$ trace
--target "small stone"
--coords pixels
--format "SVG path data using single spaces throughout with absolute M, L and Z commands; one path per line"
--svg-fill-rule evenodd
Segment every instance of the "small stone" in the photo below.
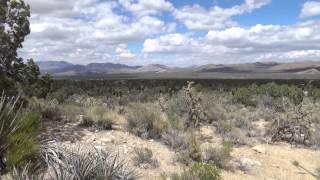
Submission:
M 240 158 L 238 161 L 240 165 L 240 167 L 239 167 L 241 170 L 247 172 L 245 171 L 249 171 L 251 170 L 256 166 L 261 166 L 261 163 L 258 161 L 247 158 Z
M 252 148 L 253 150 L 259 153 L 265 154 L 266 153 L 266 149 L 264 147 L 260 146 L 256 146 Z
M 101 139 L 102 142 L 107 143 L 111 143 L 112 141 L 112 140 L 108 138 L 105 138 Z

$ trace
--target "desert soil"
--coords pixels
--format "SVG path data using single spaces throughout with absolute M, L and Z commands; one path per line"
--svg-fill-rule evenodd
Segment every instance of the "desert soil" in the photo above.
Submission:
M 222 171 L 223 178 L 227 180 L 303 180 L 317 180 L 313 175 L 317 174 L 317 170 L 320 166 L 320 151 L 310 148 L 293 146 L 283 143 L 278 144 L 258 143 L 256 142 L 250 145 L 234 147 L 232 154 L 233 159 L 239 159 L 243 158 L 251 160 L 258 163 L 253 166 L 251 170 L 245 172 L 240 170 L 232 171 Z M 155 158 L 159 161 L 159 167 L 152 169 L 144 167 L 136 167 L 143 179 L 157 179 L 161 173 L 166 172 L 167 174 L 174 173 L 179 173 L 183 171 L 185 167 L 181 164 L 175 162 L 175 152 L 160 142 L 140 138 L 125 131 L 122 125 L 117 125 L 114 130 L 106 131 L 97 131 L 80 128 L 75 124 L 62 124 L 53 123 L 46 131 L 65 145 L 74 145 L 80 143 L 89 146 L 108 150 L 127 160 L 132 165 L 133 152 L 135 147 L 146 147 L 152 150 Z M 214 127 L 207 126 L 201 128 L 200 133 L 203 141 L 203 145 L 212 144 L 217 144 L 221 143 L 221 139 L 214 132 Z M 300 168 L 293 165 L 294 160 L 300 163 Z M 260 152 L 254 149 L 258 147 Z

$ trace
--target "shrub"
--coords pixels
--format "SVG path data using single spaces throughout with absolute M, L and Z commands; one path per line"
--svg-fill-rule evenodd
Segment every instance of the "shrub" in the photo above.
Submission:
M 164 132 L 161 137 L 161 139 L 166 145 L 171 146 L 169 147 L 176 150 L 180 150 L 185 149 L 188 147 L 187 137 L 187 134 L 181 131 L 174 129 L 168 129 L 168 131 Z
M 81 119 L 80 117 L 80 121 L 79 126 L 86 127 L 92 127 L 94 125 L 94 121 L 90 118 L 86 117 L 80 115 Z
M 28 102 L 28 109 L 32 112 L 38 112 L 41 114 L 42 118 L 50 120 L 54 120 L 56 121 L 61 120 L 62 111 L 60 108 L 59 102 L 58 101 L 54 99 L 50 100 L 46 100 L 34 98 L 30 98 Z
M 222 178 L 220 174 L 220 172 L 216 167 L 209 164 L 203 163 L 195 163 L 190 169 L 184 172 L 180 175 L 173 175 L 171 179 L 174 180 L 221 180 Z
M 224 168 L 224 169 L 228 168 L 228 164 L 231 159 L 232 144 L 228 143 L 224 143 L 222 147 L 213 147 L 211 146 L 206 148 L 203 153 L 203 161 L 210 164 L 214 165 L 220 168 Z
M 279 85 L 273 82 L 269 83 L 260 85 L 253 84 L 248 87 L 244 87 L 238 88 L 237 89 L 233 91 L 233 98 L 234 102 L 245 104 L 245 105 L 256 106 L 256 102 L 252 100 L 253 95 L 266 96 L 264 95 L 269 96 L 275 99 L 277 98 L 286 97 L 290 99 L 296 105 L 301 103 L 303 99 L 304 94 L 302 89 L 296 86 L 283 85 Z
M 129 131 L 140 137 L 149 138 L 159 139 L 160 138 L 162 133 L 167 129 L 168 125 L 167 121 L 164 119 L 159 109 L 149 104 L 131 104 L 127 113 L 127 120 L 128 122 L 127 127 Z
M 132 160 L 133 160 L 135 166 L 149 165 L 150 167 L 155 168 L 159 166 L 159 161 L 153 158 L 153 154 L 152 150 L 151 150 L 147 148 L 135 148 L 134 151 L 134 156 Z
M 313 144 L 318 147 L 320 147 L 320 125 L 317 125 L 315 129 L 312 133 L 311 136 L 312 140 L 312 144 Z
M 177 156 L 177 160 L 182 163 L 188 165 L 194 162 L 200 162 L 201 160 L 201 153 L 200 144 L 198 140 L 196 138 L 193 133 L 190 133 L 187 138 L 187 142 L 188 146 L 187 148 L 178 152 Z
M 218 133 L 221 134 L 222 137 L 224 142 L 231 142 L 234 144 L 243 145 L 247 144 L 245 137 L 245 136 L 242 131 L 241 131 L 237 128 L 235 128 L 233 123 L 230 121 L 218 121 L 215 125 L 217 134 Z
M 215 122 L 221 120 L 225 120 L 226 118 L 226 114 L 224 106 L 218 99 L 212 95 L 204 94 L 202 96 L 202 102 L 201 104 L 204 111 L 207 117 L 206 116 L 208 123 L 210 123 Z
M 170 118 L 168 119 L 177 119 L 182 120 L 185 127 L 186 128 L 193 127 L 197 127 L 201 124 L 200 123 L 206 120 L 206 114 L 203 110 L 201 103 L 202 99 L 193 87 L 193 82 L 188 82 L 187 86 L 184 86 L 176 95 L 176 96 L 169 100 L 166 105 L 167 113 Z
M 103 107 L 95 106 L 88 108 L 80 123 L 81 126 L 90 127 L 94 126 L 98 129 L 103 130 L 107 130 L 112 129 L 112 125 L 114 124 L 114 119 L 115 119 L 117 114 L 115 112 L 107 110 Z

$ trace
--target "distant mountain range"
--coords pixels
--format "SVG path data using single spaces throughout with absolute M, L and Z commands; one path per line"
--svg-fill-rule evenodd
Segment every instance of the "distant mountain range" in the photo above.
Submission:
M 91 74 L 101 75 L 108 74 L 136 73 L 142 73 L 151 72 L 155 73 L 176 72 L 182 72 L 205 73 L 283 73 L 306 74 L 320 74 L 320 61 L 306 61 L 302 62 L 282 63 L 271 62 L 265 63 L 258 62 L 254 63 L 234 64 L 210 64 L 199 66 L 195 66 L 187 68 L 173 68 L 166 66 L 158 64 L 152 64 L 144 66 L 130 66 L 122 64 L 106 63 L 91 63 L 87 65 L 82 65 L 69 63 L 64 61 L 39 61 L 37 63 L 42 73 L 48 73 L 54 76 L 71 76 Z

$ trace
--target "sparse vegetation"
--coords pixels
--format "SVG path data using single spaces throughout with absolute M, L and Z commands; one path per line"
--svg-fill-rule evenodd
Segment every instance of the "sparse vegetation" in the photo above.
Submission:
M 230 152 L 231 154 L 232 148 L 232 144 L 228 143 L 225 143 L 221 146 L 223 147 L 207 147 L 204 151 L 202 157 L 204 162 L 211 164 L 219 168 L 227 169 L 228 167 L 228 163 L 231 159 L 232 158 Z
M 234 176 L 240 169 L 242 177 L 256 179 L 266 179 L 277 174 L 279 179 L 295 179 L 320 178 L 320 170 L 316 169 L 320 146 L 320 81 L 318 77 L 319 67 L 295 69 L 296 74 L 278 79 L 274 78 L 289 74 L 292 69 L 272 70 L 276 63 L 265 64 L 261 63 L 250 64 L 259 69 L 267 68 L 267 71 L 252 71 L 255 79 L 244 79 L 248 71 L 246 66 L 240 68 L 235 65 L 211 65 L 207 68 L 198 67 L 191 73 L 184 74 L 177 70 L 168 74 L 162 73 L 117 74 L 116 70 L 109 70 L 116 73 L 101 79 L 99 67 L 94 64 L 79 67 L 96 69 L 87 77 L 82 76 L 51 78 L 50 74 L 44 74 L 33 59 L 21 59 L 19 50 L 30 31 L 30 6 L 23 0 L 0 0 L 0 7 L 0 99 L 0 179 L 28 180 L 132 180 L 141 178 L 138 168 L 146 180 L 155 177 L 161 173 L 160 178 L 175 180 L 219 180 L 232 174 L 229 179 L 238 179 Z M 60 16 L 67 20 L 75 20 L 79 23 L 89 20 L 99 21 L 100 25 L 110 24 L 109 20 L 101 22 L 100 16 L 89 18 L 97 9 L 91 7 L 92 3 L 78 3 L 72 9 L 72 13 L 58 11 L 59 17 L 54 16 L 46 18 L 34 13 L 35 20 L 39 18 L 49 20 L 54 17 L 55 23 L 62 23 Z M 154 15 L 158 14 L 159 9 L 150 9 L 150 13 L 134 13 L 132 18 L 119 17 L 113 22 L 130 23 L 138 28 L 142 24 L 148 26 Z M 141 2 L 120 3 L 99 1 L 103 7 L 108 7 L 110 12 L 128 10 L 127 5 L 137 5 Z M 114 46 L 118 41 L 113 43 L 103 42 L 115 49 L 118 56 L 131 53 L 130 45 L 124 42 L 118 47 Z M 75 47 L 79 48 L 71 57 L 77 57 L 82 53 L 93 54 L 84 50 L 80 40 Z M 241 78 L 229 79 L 225 78 L 224 71 L 234 71 L 231 77 L 240 75 Z M 240 5 L 244 12 L 251 11 L 253 7 L 245 7 L 250 3 L 246 1 L 244 6 Z M 73 28 L 68 29 L 84 36 L 95 27 L 87 29 L 85 33 L 80 33 Z M 38 47 L 21 52 L 38 53 L 40 49 Z M 262 166 L 259 171 L 246 176 L 242 173 L 254 172 L 256 166 Z M 302 79 L 285 79 L 290 77 L 316 78 L 312 80 Z M 81 74 L 63 67 L 60 75 L 67 69 L 68 73 Z M 149 38 L 160 33 L 142 35 Z M 166 6 L 175 9 L 173 4 L 166 2 Z M 91 9 L 78 10 L 89 4 Z M 132 67 L 132 72 L 139 71 L 140 67 Z M 212 80 L 212 75 L 224 78 Z M 165 69 L 159 65 L 151 65 L 156 68 Z M 201 76 L 196 77 L 192 75 L 201 72 Z M 101 36 L 100 29 L 94 35 Z M 287 173 L 276 173 L 280 171 L 287 171 L 291 173 Z M 96 55 L 104 48 L 98 48 Z M 192 76 L 192 82 L 185 77 Z M 297 168 L 305 173 L 296 172 Z M 42 32 L 49 28 L 40 28 Z M 303 73 L 312 73 L 303 77 Z M 220 10 L 217 5 L 214 10 Z M 284 174 L 289 177 L 279 177 Z M 260 79 L 263 75 L 267 79 Z M 172 79 L 168 78 L 177 75 Z
M 133 160 L 135 166 L 137 166 L 145 168 L 155 168 L 159 166 L 158 161 L 158 160 L 153 157 L 153 151 L 148 148 L 135 148 L 134 152 L 134 156 L 132 160 Z
M 209 164 L 203 163 L 195 163 L 191 168 L 180 175 L 173 175 L 171 179 L 174 180 L 218 180 L 222 179 L 220 173 L 220 172 L 216 167 Z
M 127 115 L 128 126 L 128 130 L 137 135 L 144 138 L 148 138 L 159 139 L 164 131 L 167 129 L 168 125 L 167 121 L 164 119 L 159 109 L 150 104 L 141 104 L 135 103 L 137 104 L 131 104 L 131 105 L 128 110 Z

